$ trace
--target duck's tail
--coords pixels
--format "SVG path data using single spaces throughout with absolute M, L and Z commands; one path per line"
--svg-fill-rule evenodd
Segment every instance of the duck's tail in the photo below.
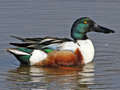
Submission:
M 20 40 L 24 42 L 25 42 L 25 39 L 23 38 L 18 37 L 14 36 L 10 36 L 12 37 Z
M 6 50 L 12 54 L 22 63 L 29 64 L 29 60 L 31 56 L 30 52 L 34 51 L 32 49 L 20 48 L 6 48 Z

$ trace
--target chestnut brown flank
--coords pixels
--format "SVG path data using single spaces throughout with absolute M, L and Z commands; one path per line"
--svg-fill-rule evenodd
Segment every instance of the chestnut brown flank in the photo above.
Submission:
M 77 65 L 75 64 L 79 65 L 83 63 L 83 57 L 81 53 L 78 48 L 74 51 L 76 52 L 74 54 L 73 52 L 64 50 L 60 51 L 55 51 L 48 53 L 47 59 L 46 57 L 42 62 L 43 63 L 40 62 L 33 64 L 36 65 L 51 66 L 64 66 Z
M 48 54 L 48 56 L 43 62 L 44 65 L 47 66 L 67 66 L 74 65 L 77 60 L 76 56 L 75 55 L 75 54 L 70 51 L 63 50 L 61 51 L 54 51 Z
M 82 55 L 78 47 L 75 51 L 75 53 L 77 57 L 77 65 L 79 65 L 84 64 L 84 60 Z

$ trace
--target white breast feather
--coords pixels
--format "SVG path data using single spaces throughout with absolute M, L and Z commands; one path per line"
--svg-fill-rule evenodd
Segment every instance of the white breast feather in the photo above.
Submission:
M 90 39 L 86 39 L 88 40 L 77 40 L 77 43 L 81 46 L 79 48 L 82 54 L 84 59 L 84 63 L 86 64 L 92 61 L 94 57 L 94 48 L 92 43 Z

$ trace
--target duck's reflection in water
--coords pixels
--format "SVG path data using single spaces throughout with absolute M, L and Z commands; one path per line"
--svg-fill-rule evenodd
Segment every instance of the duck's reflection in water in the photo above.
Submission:
M 87 89 L 89 88 L 88 85 L 94 84 L 94 64 L 92 63 L 90 63 L 86 65 L 80 67 L 80 66 L 64 67 L 46 67 L 30 66 L 30 67 L 22 65 L 16 69 L 9 70 L 8 73 L 8 77 L 5 79 L 11 83 L 11 84 L 13 88 L 33 89 L 54 89 L 79 89 L 79 88 L 83 89 Z

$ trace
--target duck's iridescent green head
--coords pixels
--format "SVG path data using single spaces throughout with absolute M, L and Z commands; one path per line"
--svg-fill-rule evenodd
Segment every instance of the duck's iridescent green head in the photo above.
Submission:
M 80 18 L 76 20 L 73 24 L 72 28 L 71 29 L 71 37 L 75 40 L 79 40 L 77 39 L 84 40 L 89 38 L 87 36 L 86 33 L 92 31 L 106 33 L 114 33 L 115 31 L 109 29 L 96 24 L 93 20 L 87 17 L 82 17 L 84 18 Z

